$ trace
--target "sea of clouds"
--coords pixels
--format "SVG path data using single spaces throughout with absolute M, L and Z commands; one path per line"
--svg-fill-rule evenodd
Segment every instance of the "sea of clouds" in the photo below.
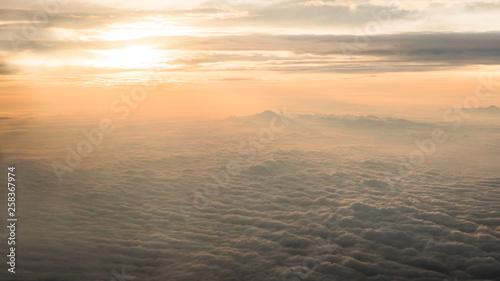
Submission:
M 449 124 L 413 122 L 409 120 L 372 116 L 303 115 L 290 116 L 268 111 L 252 116 L 213 120 L 168 119 L 164 120 L 132 120 L 118 127 L 76 165 L 59 179 L 53 168 L 54 161 L 65 164 L 69 146 L 75 149 L 83 137 L 81 130 L 99 126 L 77 119 L 63 122 L 51 117 L 28 119 L 2 119 L 0 133 L 3 142 L 0 162 L 3 168 L 14 163 L 18 179 L 18 258 L 16 278 L 20 280 L 236 280 L 304 280 L 315 281 L 340 280 L 500 280 L 500 124 L 471 122 L 457 130 L 447 130 Z M 435 127 L 446 131 L 446 140 L 436 144 L 433 151 L 409 166 L 411 153 L 420 148 L 415 142 L 429 139 Z M 1 280 L 15 280 L 5 268 L 0 274 Z M 0 247 L 7 247 L 4 239 L 0 238 Z

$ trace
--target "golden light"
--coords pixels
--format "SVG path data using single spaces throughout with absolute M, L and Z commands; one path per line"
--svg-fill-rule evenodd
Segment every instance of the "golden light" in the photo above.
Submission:
M 168 21 L 163 21 L 161 22 L 138 22 L 126 24 L 117 24 L 109 26 L 107 29 L 101 32 L 100 38 L 105 41 L 128 40 L 138 39 L 144 37 L 165 36 L 169 36 L 184 35 L 187 33 L 192 34 L 194 31 L 189 30 L 187 27 L 179 26 L 177 23 Z
M 96 61 L 94 66 L 101 67 L 128 68 L 151 68 L 158 64 L 162 58 L 162 54 L 160 50 L 155 49 L 145 46 L 132 46 L 121 49 L 113 50 L 95 50 L 91 52 L 97 53 L 103 55 L 103 58 Z

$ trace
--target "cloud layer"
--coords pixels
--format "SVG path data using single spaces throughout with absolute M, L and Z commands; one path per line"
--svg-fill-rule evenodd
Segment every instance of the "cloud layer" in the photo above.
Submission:
M 500 230 L 498 161 L 487 159 L 498 159 L 498 127 L 471 127 L 451 137 L 430 160 L 419 166 L 415 173 L 392 189 L 388 187 L 385 174 L 398 169 L 400 156 L 410 151 L 414 138 L 425 135 L 437 124 L 371 116 L 300 115 L 267 143 L 258 139 L 259 132 L 268 126 L 273 113 L 268 112 L 252 117 L 190 123 L 177 120 L 132 121 L 107 137 L 75 170 L 66 174 L 60 184 L 49 163 L 65 156 L 64 146 L 80 140 L 80 125 L 59 124 L 52 120 L 31 121 L 23 127 L 21 120 L 3 119 L 3 137 L 13 138 L 23 130 L 34 138 L 5 145 L 2 163 L 16 163 L 19 181 L 19 248 L 20 262 L 17 277 L 31 280 L 108 280 L 114 277 L 112 270 L 140 280 L 290 280 L 294 277 L 304 280 L 437 280 L 497 280 L 500 273 Z M 221 175 L 229 161 L 239 162 L 241 171 L 229 177 L 228 184 L 217 190 L 204 188 L 214 181 L 212 175 Z M 239 149 L 239 144 L 255 136 L 257 156 L 251 159 Z M 48 124 L 37 139 L 37 121 Z M 18 121 L 18 130 L 7 129 Z M 473 139 L 463 136 L 474 132 Z

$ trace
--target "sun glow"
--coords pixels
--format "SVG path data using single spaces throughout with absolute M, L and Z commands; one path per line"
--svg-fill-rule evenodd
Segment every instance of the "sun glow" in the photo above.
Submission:
M 106 41 L 127 40 L 131 40 L 145 37 L 164 36 L 173 36 L 184 35 L 187 33 L 191 34 L 195 31 L 192 31 L 188 28 L 180 25 L 174 22 L 163 21 L 161 22 L 140 22 L 125 24 L 120 24 L 112 25 L 100 35 L 101 39 Z
M 122 49 L 112 50 L 97 50 L 91 51 L 103 56 L 97 62 L 96 60 L 95 66 L 100 67 L 133 68 L 150 68 L 156 65 L 161 62 L 162 56 L 162 52 L 158 50 L 145 46 L 131 46 Z

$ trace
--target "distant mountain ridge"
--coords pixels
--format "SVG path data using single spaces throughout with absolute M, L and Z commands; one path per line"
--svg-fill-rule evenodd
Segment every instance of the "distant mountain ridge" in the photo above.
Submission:
M 294 114 L 294 116 L 300 119 L 306 120 L 325 121 L 346 121 L 358 123 L 368 123 L 385 122 L 403 124 L 412 124 L 416 122 L 414 122 L 406 119 L 389 117 L 381 117 L 373 115 L 357 116 L 349 114 L 345 115 L 327 114 Z M 282 113 L 271 111 L 272 110 L 267 110 L 253 115 L 243 116 L 232 116 L 226 119 L 229 120 L 267 120 L 274 117 Z
M 481 107 L 471 108 L 471 112 L 473 112 L 483 114 L 487 114 L 500 115 L 500 107 L 494 106 L 495 105 L 491 105 L 487 107 Z
M 416 127 L 426 126 L 425 123 L 416 122 L 401 118 L 385 117 L 381 117 L 373 115 L 362 116 L 346 115 L 324 114 L 293 114 L 293 118 L 289 120 L 290 124 L 298 124 L 297 121 L 303 125 L 310 123 L 309 124 L 323 125 L 328 127 L 332 125 L 353 128 L 374 129 L 389 128 Z M 252 115 L 236 117 L 237 116 L 231 116 L 225 120 L 236 122 L 268 122 L 274 118 L 279 117 L 280 113 L 268 110 Z

